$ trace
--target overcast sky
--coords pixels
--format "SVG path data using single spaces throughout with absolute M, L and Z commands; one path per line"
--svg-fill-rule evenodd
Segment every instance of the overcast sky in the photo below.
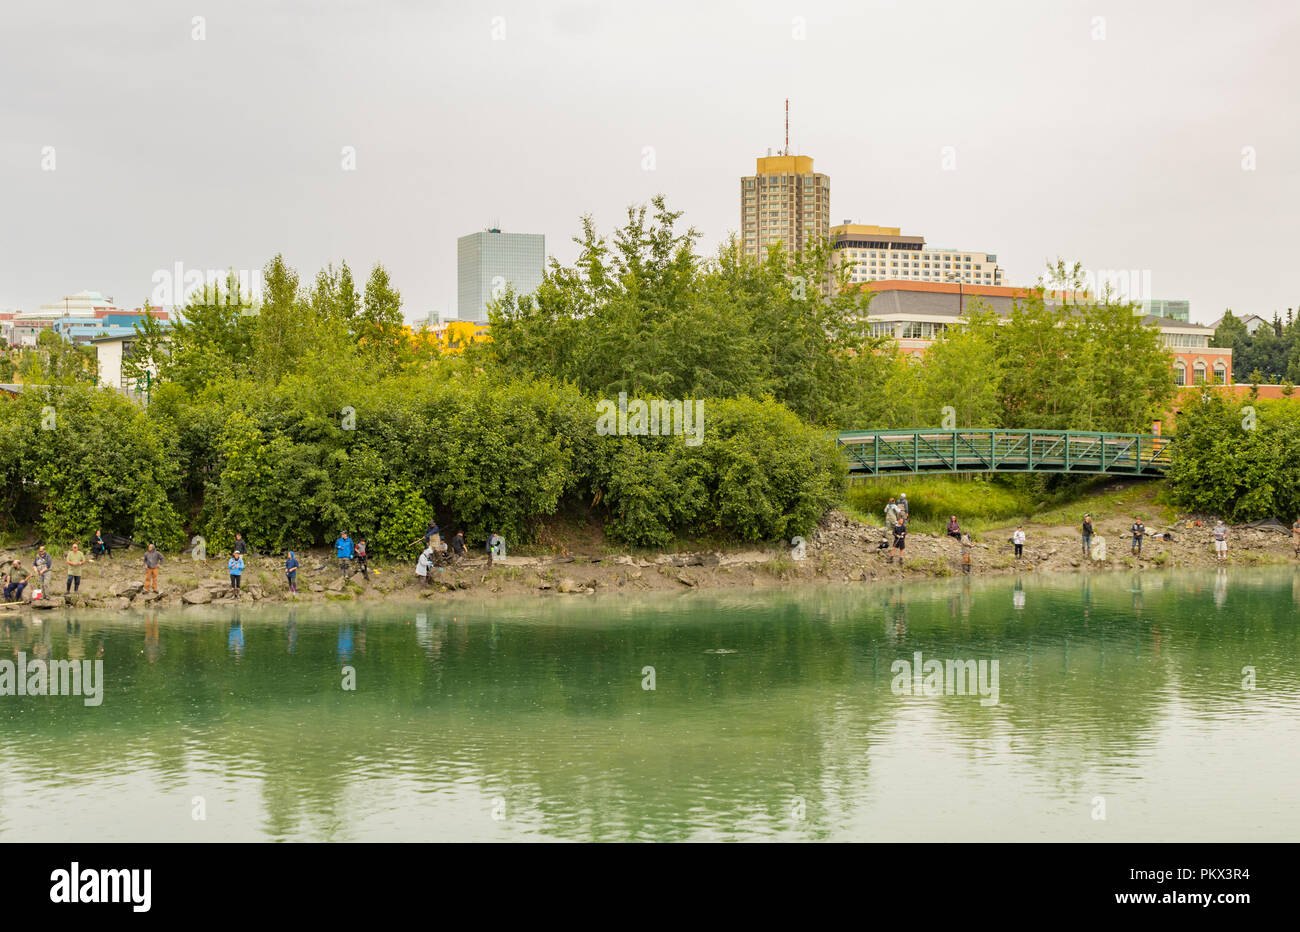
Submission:
M 31 309 L 81 289 L 99 290 L 132 307 L 149 295 L 159 269 L 259 268 L 278 251 L 309 280 L 324 263 L 346 259 L 360 277 L 376 260 L 388 265 L 410 318 L 455 309 L 455 238 L 489 226 L 546 234 L 548 253 L 571 262 L 579 216 L 590 212 L 608 230 L 630 205 L 662 192 L 700 232 L 707 253 L 739 224 L 738 177 L 754 171 L 754 157 L 782 145 L 783 100 L 791 98 L 791 147 L 831 177 L 833 219 L 897 226 L 936 245 L 994 252 L 1012 284 L 1032 283 L 1056 255 L 1095 269 L 1149 270 L 1154 297 L 1191 299 L 1193 320 L 1212 321 L 1226 308 L 1266 315 L 1300 305 L 1296 266 L 1300 196 L 1300 5 L 1290 0 L 1254 3 L 853 0 L 846 2 L 458 3 L 375 0 L 76 2 L 4 0 L 0 10 L 0 308 Z M 346 146 L 356 147 L 356 171 L 342 169 Z M 944 147 L 951 146 L 956 168 L 944 170 Z

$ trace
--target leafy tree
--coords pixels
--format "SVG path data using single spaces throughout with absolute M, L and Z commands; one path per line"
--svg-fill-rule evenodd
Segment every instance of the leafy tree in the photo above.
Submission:
M 17 370 L 25 385 L 45 385 L 94 384 L 97 370 L 96 354 L 92 347 L 74 345 L 53 331 L 47 330 L 38 333 L 36 346 L 23 353 Z
M 479 352 L 486 363 L 517 377 L 546 377 L 569 381 L 596 397 L 611 398 L 623 391 L 631 396 L 684 398 L 770 394 L 809 420 L 829 425 L 858 402 L 849 359 L 878 345 L 865 337 L 869 296 L 856 289 L 828 287 L 833 282 L 846 283 L 845 270 L 827 271 L 828 245 L 816 244 L 795 258 L 774 246 L 760 262 L 746 261 L 733 237 L 709 262 L 694 255 L 695 229 L 679 229 L 681 212 L 670 210 L 661 196 L 647 206 L 628 208 L 627 222 L 608 239 L 597 233 L 590 217 L 583 217 L 578 259 L 571 268 L 553 263 L 536 295 L 520 297 L 508 290 L 489 310 L 493 340 Z
M 375 364 L 389 372 L 395 367 L 405 345 L 404 328 L 400 294 L 392 284 L 387 269 L 381 264 L 376 264 L 366 284 L 364 302 L 360 317 L 356 321 L 356 331 L 358 342 Z
M 263 269 L 263 297 L 256 319 L 256 338 L 253 349 L 253 358 L 256 370 L 263 379 L 274 383 L 292 370 L 295 363 L 303 354 L 314 330 L 315 316 L 311 311 L 311 305 L 300 298 L 298 273 L 286 265 L 281 255 L 276 255 Z
M 1177 435 L 1169 477 L 1175 502 L 1196 512 L 1222 515 L 1230 521 L 1244 521 L 1276 516 L 1288 519 L 1300 513 L 1300 410 L 1291 402 L 1252 401 L 1257 416 L 1246 418 L 1243 403 L 1226 399 L 1221 393 L 1205 392 L 1185 406 L 1178 415 Z
M 957 428 L 997 427 L 1000 416 L 998 373 L 998 325 L 996 315 L 977 298 L 966 304 L 964 325 L 951 329 L 932 344 L 919 366 L 906 366 L 914 386 L 910 389 L 919 400 L 922 411 L 917 426 L 941 426 L 944 407 L 952 407 Z
M 252 316 L 246 313 L 248 298 L 242 294 L 237 277 L 230 272 L 225 289 L 209 283 L 190 297 L 184 309 L 173 322 L 165 350 L 147 321 L 142 321 L 136 331 L 146 338 L 145 346 L 138 349 L 137 357 L 143 366 L 147 361 L 158 366 L 160 380 L 177 382 L 192 394 L 197 394 L 209 385 L 225 378 L 247 376 L 252 370 L 252 352 L 256 334 Z

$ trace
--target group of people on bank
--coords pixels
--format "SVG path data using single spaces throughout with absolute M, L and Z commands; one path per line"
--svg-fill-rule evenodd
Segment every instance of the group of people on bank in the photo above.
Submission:
M 896 497 L 890 497 L 884 511 L 886 531 L 891 536 L 879 546 L 889 549 L 889 563 L 894 563 L 895 555 L 902 565 L 906 543 L 909 508 L 905 492 Z M 963 574 L 971 573 L 973 542 L 969 534 L 961 529 L 957 516 L 952 514 L 946 528 L 946 536 L 956 540 L 960 543 Z M 1150 536 L 1141 515 L 1136 515 L 1128 531 L 1131 555 L 1141 556 L 1145 537 Z M 1227 562 L 1228 527 L 1222 519 L 1218 519 L 1211 532 L 1217 562 Z M 1085 560 L 1093 556 L 1094 538 L 1100 538 L 1095 529 L 1091 512 L 1083 516 L 1081 528 L 1082 552 Z M 1008 542 L 1013 546 L 1014 560 L 1022 560 L 1027 537 L 1023 525 L 1017 526 Z M 1293 545 L 1297 559 L 1300 559 L 1300 517 L 1297 517 L 1291 528 Z M 1168 540 L 1173 540 L 1171 533 L 1156 533 L 1156 537 Z M 1098 558 L 1105 559 L 1103 550 Z
M 886 527 L 892 539 L 881 544 L 882 548 L 889 545 L 889 563 L 893 563 L 896 555 L 900 566 L 904 561 L 904 554 L 906 545 L 907 529 L 910 513 L 906 494 L 901 492 L 899 496 L 890 498 L 884 509 Z M 946 530 L 947 536 L 960 541 L 963 573 L 971 573 L 973 543 L 968 533 L 962 531 L 956 515 L 951 515 Z
M 10 602 L 21 600 L 28 584 L 35 578 L 37 588 L 43 593 L 48 590 L 54 567 L 54 557 L 40 544 L 30 572 L 22 566 L 21 560 L 15 559 L 3 570 L 4 600 Z M 79 591 L 83 567 L 94 558 L 81 550 L 78 543 L 74 542 L 64 556 L 64 561 L 67 571 L 65 592 Z M 103 543 L 102 534 L 97 532 L 95 539 L 103 549 L 95 548 L 95 554 L 108 554 L 108 548 Z
M 423 536 L 412 543 L 424 545 L 415 564 L 415 575 L 422 584 L 428 585 L 434 568 L 458 562 L 468 554 L 463 530 L 459 530 L 449 541 L 443 540 L 437 522 L 430 521 Z M 40 593 L 48 592 L 54 565 L 54 558 L 40 544 L 30 572 L 19 558 L 0 568 L 5 602 L 20 601 L 33 578 Z M 92 541 L 90 554 L 82 550 L 75 541 L 63 557 L 67 572 L 65 593 L 79 592 L 84 566 L 100 557 L 112 557 L 112 547 L 102 531 L 97 531 Z M 366 539 L 354 539 L 344 530 L 334 543 L 335 555 L 346 579 L 356 568 L 368 580 L 370 573 Z M 237 594 L 242 593 L 242 579 L 246 569 L 249 547 L 241 532 L 236 534 L 227 565 L 230 589 Z M 148 544 L 142 558 L 144 569 L 143 592 L 158 592 L 159 572 L 164 557 L 154 544 Z M 296 551 L 287 549 L 283 565 L 288 592 L 298 594 L 297 574 L 302 564 Z M 489 563 L 506 556 L 505 540 L 498 532 L 489 536 L 486 547 Z

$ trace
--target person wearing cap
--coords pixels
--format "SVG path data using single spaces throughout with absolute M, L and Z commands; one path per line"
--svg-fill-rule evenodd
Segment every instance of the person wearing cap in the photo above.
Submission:
M 1082 545 L 1083 555 L 1086 559 L 1090 552 L 1091 542 L 1094 532 L 1092 519 L 1090 513 L 1086 513 L 1083 517 L 1082 528 Z

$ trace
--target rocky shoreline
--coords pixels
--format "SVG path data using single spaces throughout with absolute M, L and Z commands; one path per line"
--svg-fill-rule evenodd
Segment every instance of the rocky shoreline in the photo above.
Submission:
M 483 555 L 433 572 L 430 585 L 422 585 L 411 564 L 372 560 L 369 579 L 355 571 L 345 579 L 336 561 L 320 553 L 304 555 L 299 573 L 299 594 L 289 594 L 279 558 L 249 556 L 241 594 L 230 589 L 223 560 L 197 561 L 171 555 L 162 566 L 159 592 L 144 592 L 140 551 L 123 551 L 87 565 L 79 594 L 63 595 L 64 574 L 56 567 L 48 598 L 0 604 L 0 617 L 16 612 L 80 608 L 123 611 L 146 608 L 173 609 L 224 602 L 335 602 L 537 595 L 543 597 L 576 596 L 600 592 L 634 592 L 780 588 L 797 585 L 948 577 L 962 574 L 958 542 L 945 536 L 909 533 L 904 564 L 889 563 L 884 531 L 834 511 L 808 536 L 801 550 L 789 545 L 655 554 L 591 554 L 520 556 L 498 559 L 491 568 Z M 1076 528 L 1025 525 L 1028 538 L 1023 559 L 1017 561 L 1008 542 L 1012 528 L 987 531 L 977 536 L 971 574 L 981 576 L 1034 572 L 1094 572 L 1216 566 L 1208 523 L 1176 525 L 1172 540 L 1148 537 L 1140 557 L 1132 556 L 1123 523 L 1098 522 L 1097 531 L 1109 541 L 1106 560 L 1084 560 Z M 1238 566 L 1298 564 L 1290 533 L 1265 528 L 1231 528 L 1228 564 Z M 0 557 L 30 563 L 29 551 L 0 553 Z

